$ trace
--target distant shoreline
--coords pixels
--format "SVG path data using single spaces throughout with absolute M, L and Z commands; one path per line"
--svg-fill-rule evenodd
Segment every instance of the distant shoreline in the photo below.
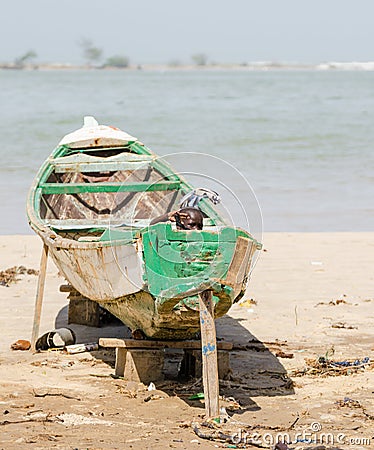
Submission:
M 124 71 L 218 71 L 222 70 L 243 71 L 259 71 L 286 70 L 319 71 L 335 70 L 348 71 L 374 71 L 374 60 L 367 62 L 329 62 L 314 64 L 290 63 L 264 62 L 254 62 L 239 64 L 210 64 L 202 65 L 182 64 L 178 65 L 158 64 L 144 64 L 130 65 L 126 67 L 89 65 L 79 65 L 63 63 L 54 63 L 32 64 L 18 65 L 14 63 L 0 63 L 0 70 L 18 70 L 31 71 L 38 70 L 42 71 L 65 70 L 89 70 Z

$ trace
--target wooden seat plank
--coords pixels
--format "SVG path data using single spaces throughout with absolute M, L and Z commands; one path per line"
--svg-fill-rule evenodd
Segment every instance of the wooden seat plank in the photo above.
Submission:
M 101 182 L 95 183 L 44 183 L 40 185 L 43 194 L 78 194 L 93 193 L 126 192 L 164 191 L 169 190 L 177 190 L 180 186 L 180 181 L 161 181 L 153 183 L 145 182 L 121 183 L 120 182 L 106 183 Z
M 162 348 L 185 349 L 201 349 L 201 344 L 200 340 L 169 341 L 155 340 L 139 340 L 131 339 L 109 338 L 99 338 L 99 345 L 102 347 L 114 348 L 143 349 Z M 233 343 L 221 341 L 217 343 L 217 348 L 220 350 L 231 350 L 233 346 Z

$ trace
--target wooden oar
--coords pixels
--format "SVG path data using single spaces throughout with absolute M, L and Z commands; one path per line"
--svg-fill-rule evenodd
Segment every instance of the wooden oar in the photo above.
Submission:
M 201 339 L 203 372 L 203 380 L 205 404 L 205 411 L 208 418 L 219 418 L 219 391 L 218 368 L 217 355 L 216 332 L 214 318 L 214 308 L 212 291 L 207 290 L 200 293 L 199 296 L 200 318 Z
M 48 251 L 48 246 L 44 243 L 41 257 L 39 274 L 35 304 L 34 313 L 34 319 L 32 332 L 31 345 L 31 351 L 35 352 L 36 349 L 35 346 L 39 333 L 41 314 L 44 291 L 45 282 L 47 265 Z

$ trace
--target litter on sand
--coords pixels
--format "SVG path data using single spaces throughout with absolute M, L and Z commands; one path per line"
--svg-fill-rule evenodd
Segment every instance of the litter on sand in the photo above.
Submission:
M 47 350 L 53 348 L 63 348 L 64 346 L 71 345 L 75 344 L 76 338 L 75 334 L 73 330 L 69 328 L 60 328 L 46 333 L 37 339 L 35 346 L 37 350 Z
M 355 329 L 359 328 L 357 326 L 349 325 L 344 322 L 338 322 L 331 325 L 332 328 L 341 329 Z
M 74 354 L 86 352 L 95 351 L 99 349 L 99 347 L 98 343 L 94 342 L 90 343 L 86 343 L 78 344 L 67 345 L 64 347 L 64 351 L 69 354 Z
M 31 275 L 38 275 L 39 273 L 37 270 L 33 269 L 27 269 L 26 267 L 22 266 L 15 266 L 2 271 L 0 271 L 0 286 L 4 286 L 9 287 L 11 283 L 15 283 L 19 280 L 18 275 L 22 275 L 26 274 Z
M 350 375 L 366 369 L 373 366 L 374 363 L 370 361 L 370 357 L 365 357 L 362 359 L 356 359 L 339 361 L 331 360 L 325 356 L 321 356 L 316 359 L 305 359 L 306 364 L 305 368 L 293 370 L 290 374 L 292 376 L 317 375 L 322 376 L 329 376 Z
M 21 339 L 18 340 L 12 344 L 11 344 L 10 348 L 13 350 L 28 350 L 31 348 L 31 344 L 30 341 Z
M 188 396 L 188 400 L 197 400 L 204 399 L 204 393 L 199 393 L 192 395 L 189 397 Z

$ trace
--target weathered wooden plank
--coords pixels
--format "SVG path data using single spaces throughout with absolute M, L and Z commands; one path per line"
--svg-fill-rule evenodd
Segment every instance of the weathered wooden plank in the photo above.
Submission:
M 40 267 L 38 280 L 36 297 L 34 313 L 34 317 L 32 334 L 31 343 L 31 350 L 34 351 L 36 350 L 35 345 L 38 338 L 40 325 L 41 314 L 44 291 L 45 282 L 47 265 L 48 253 L 49 248 L 45 243 L 43 246 L 40 264 Z
M 203 378 L 205 405 L 205 413 L 208 418 L 219 418 L 219 388 L 218 369 L 217 352 L 216 333 L 214 319 L 214 308 L 212 291 L 205 291 L 199 294 L 200 318 L 201 339 L 203 371 Z
M 126 223 L 123 222 L 123 219 L 114 219 L 108 218 L 110 219 L 45 219 L 45 223 L 53 228 L 64 230 L 85 230 L 93 228 L 99 230 L 103 230 L 103 232 L 109 229 L 110 226 L 114 231 L 115 227 L 128 227 L 132 229 L 135 228 L 143 228 L 149 224 L 149 220 L 145 219 L 146 220 L 141 219 Z M 135 237 L 136 232 L 133 230 L 133 236 Z M 125 232 L 132 230 L 123 230 Z
M 108 338 L 99 338 L 99 344 L 101 347 L 124 348 L 162 348 L 185 349 L 199 349 L 201 346 L 201 342 L 198 340 L 166 341 L 158 340 L 140 340 L 130 339 Z M 231 350 L 233 345 L 229 342 L 218 342 L 217 347 L 221 350 Z
M 119 154 L 109 157 L 100 157 L 86 154 L 82 153 L 76 153 L 65 156 L 54 158 L 50 158 L 49 161 L 50 164 L 56 167 L 61 165 L 70 164 L 82 164 L 101 163 L 128 162 L 149 162 L 156 158 L 155 156 L 149 155 L 142 155 L 134 153 L 129 152 L 127 153 L 123 152 Z M 107 150 L 114 150 L 109 148 L 107 149 L 99 149 L 101 152 Z
M 101 162 L 95 163 L 90 163 L 61 163 L 55 166 L 55 173 L 63 173 L 72 172 L 76 173 L 83 172 L 106 172 L 134 170 L 145 169 L 150 164 L 147 162 Z
M 242 237 L 238 237 L 233 255 L 228 271 L 226 281 L 231 284 L 236 284 L 237 280 L 245 271 L 248 261 L 250 254 L 250 249 L 251 241 L 248 239 Z
M 243 288 L 243 282 L 245 281 L 245 277 L 247 276 L 251 260 L 253 254 L 256 249 L 254 242 L 246 238 L 242 237 L 238 237 L 233 256 L 227 273 L 226 282 L 229 285 L 234 289 L 234 296 L 236 297 L 240 292 Z
M 147 155 L 139 155 L 131 153 L 122 153 L 109 157 L 100 157 L 79 153 L 62 157 L 50 158 L 49 162 L 53 166 L 56 173 L 75 172 L 100 172 L 124 170 L 137 170 L 149 166 L 154 158 L 154 157 Z
M 109 183 L 70 183 L 66 184 L 60 183 L 44 183 L 40 185 L 42 189 L 43 194 L 67 194 L 90 193 L 126 192 L 160 191 L 179 189 L 180 181 L 163 181 L 161 182 L 151 183 L 145 182 L 123 183 L 119 182 Z

